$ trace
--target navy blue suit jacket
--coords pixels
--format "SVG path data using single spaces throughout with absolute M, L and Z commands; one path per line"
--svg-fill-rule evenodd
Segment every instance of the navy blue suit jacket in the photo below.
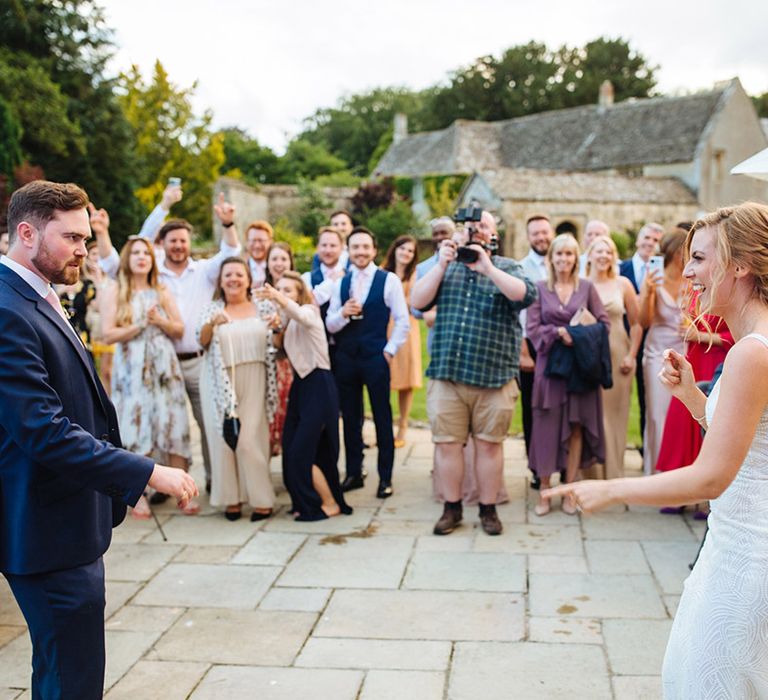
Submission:
M 636 279 L 635 280 L 634 268 L 631 257 L 630 259 L 626 260 L 620 262 L 619 269 L 620 275 L 625 277 L 629 279 L 632 284 L 634 288 L 636 293 L 639 293 L 639 288 Z
M 61 317 L 21 277 L 4 265 L 0 265 L 0 571 L 12 574 L 34 574 L 73 568 L 97 560 L 109 547 L 112 527 L 124 519 L 127 504 L 134 505 L 141 495 L 152 472 L 153 460 L 121 450 L 116 413 L 104 390 L 87 353 Z

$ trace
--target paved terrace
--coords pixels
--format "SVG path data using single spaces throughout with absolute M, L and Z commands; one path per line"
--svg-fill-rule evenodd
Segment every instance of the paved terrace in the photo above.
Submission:
M 355 513 L 319 523 L 296 523 L 285 514 L 287 498 L 281 487 L 278 515 L 266 522 L 252 523 L 246 517 L 232 524 L 206 506 L 199 517 L 184 517 L 167 504 L 158 509 L 169 542 L 163 542 L 153 522 L 127 520 L 116 532 L 107 558 L 107 696 L 108 700 L 260 698 L 266 700 L 312 696 L 313 700 L 482 700 L 540 698 L 636 699 L 659 698 L 662 655 L 682 584 L 703 530 L 702 524 L 647 508 L 618 509 L 590 517 L 570 517 L 557 510 L 540 519 L 531 512 L 537 496 L 527 488 L 523 440 L 506 441 L 505 479 L 512 501 L 498 509 L 506 531 L 493 538 L 479 530 L 476 508 L 466 508 L 464 525 L 446 538 L 430 534 L 442 507 L 431 500 L 432 449 L 427 430 L 410 430 L 408 447 L 397 451 L 394 497 L 384 502 L 375 499 L 375 450 L 367 450 L 366 463 L 371 475 L 364 490 L 349 494 Z M 0 699 L 29 698 L 30 646 L 22 618 L 4 581 L 0 578 Z M 639 458 L 628 451 L 631 470 L 639 474 Z M 278 459 L 272 465 L 276 485 L 280 483 Z M 202 483 L 199 454 L 194 476 Z

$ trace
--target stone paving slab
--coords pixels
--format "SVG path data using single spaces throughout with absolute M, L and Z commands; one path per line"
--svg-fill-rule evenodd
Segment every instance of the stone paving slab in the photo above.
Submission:
M 170 564 L 147 584 L 135 600 L 138 605 L 188 607 L 216 607 L 254 609 L 281 571 L 278 567 L 264 567 L 229 565 Z
M 259 608 L 263 610 L 280 610 L 289 611 L 320 612 L 325 608 L 331 593 L 331 589 L 315 588 L 283 588 L 273 587 L 261 601 Z
M 663 690 L 660 676 L 615 676 L 613 680 L 614 696 L 615 700 L 659 700 L 663 695 Z
M 683 582 L 690 573 L 689 564 L 693 562 L 698 548 L 698 543 L 694 542 L 667 543 L 661 542 L 643 542 L 642 545 L 654 575 L 664 593 L 678 595 L 682 592 Z
M 23 616 L 14 598 L 10 588 L 5 578 L 0 575 L 0 625 L 23 626 L 26 624 Z
M 494 640 L 515 641 L 523 638 L 525 608 L 522 596 L 511 594 L 461 592 L 383 591 L 340 590 L 335 592 L 313 634 L 319 637 L 342 637 L 392 639 L 446 640 Z
M 352 533 L 367 530 L 376 509 L 371 507 L 354 507 L 354 512 L 350 515 L 343 515 L 328 519 L 314 522 L 298 522 L 286 514 L 280 514 L 264 522 L 263 531 L 267 533 L 302 533 L 315 535 L 320 534 L 341 534 Z
M 32 672 L 31 659 L 32 649 L 29 635 L 26 633 L 17 637 L 0 649 L 0 683 L 7 687 L 24 689 L 29 687 Z
M 4 688 L 0 687 L 0 700 L 16 700 L 21 695 L 23 691 L 19 689 L 8 688 Z
M 649 574 L 650 570 L 643 551 L 639 543 L 634 541 L 608 540 L 589 540 L 584 543 L 585 550 L 590 572 L 594 574 Z
M 449 700 L 508 700 L 512 697 L 516 700 L 572 700 L 576 698 L 594 700 L 611 699 L 612 694 L 604 655 L 601 647 L 588 645 L 545 644 L 528 642 L 507 644 L 474 642 L 476 643 L 457 643 L 451 672 L 447 696 Z
M 545 555 L 541 554 L 533 554 L 528 556 L 528 570 L 529 574 L 561 574 L 565 573 L 588 574 L 588 569 L 587 562 L 584 556 Z
M 117 543 L 112 545 L 104 557 L 105 573 L 106 579 L 110 581 L 146 581 L 150 579 L 178 553 L 181 547 L 177 545 L 157 545 L 147 544 L 139 549 L 135 545 L 123 543 Z
M 208 664 L 185 662 L 163 662 L 142 660 L 138 662 L 105 696 L 106 700 L 152 700 L 158 698 L 165 700 L 185 700 L 196 686 L 209 668 Z
M 601 623 L 598 619 L 567 617 L 554 618 L 550 617 L 531 617 L 529 621 L 529 632 L 528 639 L 532 642 L 580 644 L 603 644 L 604 640 L 601 631 Z
M 473 552 L 416 552 L 412 557 L 402 586 L 409 589 L 503 592 L 525 592 L 527 585 L 524 557 L 505 553 Z
M 109 618 L 132 598 L 141 588 L 141 583 L 137 582 L 126 582 L 112 581 L 106 580 L 106 600 L 105 619 Z
M 286 564 L 306 540 L 306 536 L 299 534 L 293 535 L 284 533 L 258 532 L 232 559 L 233 564 L 268 565 L 282 566 Z
M 106 635 L 106 645 L 107 657 L 105 679 L 105 688 L 109 688 L 128 672 L 152 646 L 161 634 L 157 632 L 141 632 L 122 630 L 107 630 Z
M 363 680 L 363 673 L 359 671 L 286 668 L 265 668 L 230 666 L 216 666 L 210 670 L 191 696 L 189 700 L 221 700 L 225 698 L 252 698 L 256 697 L 260 700 L 285 700 L 309 697 L 313 700 L 356 700 Z
M 240 546 L 210 545 L 197 546 L 193 545 L 185 545 L 173 559 L 173 563 L 208 564 L 225 564 L 230 562 L 240 549 Z
M 121 608 L 106 621 L 106 630 L 123 630 L 141 632 L 164 632 L 186 611 L 182 608 L 150 607 L 129 604 Z
M 312 613 L 267 611 L 261 610 L 252 611 L 221 609 L 192 609 L 179 619 L 155 646 L 155 655 L 158 660 L 205 662 L 215 664 L 234 664 L 268 666 L 287 666 L 291 664 L 303 645 L 317 619 L 317 615 Z
M 636 512 L 631 510 L 623 513 L 599 513 L 583 518 L 582 522 L 585 535 L 588 539 L 599 540 L 670 541 L 698 542 L 698 537 L 696 537 L 683 519 L 664 516 L 654 512 Z
M 372 670 L 367 674 L 359 700 L 401 700 L 405 698 L 417 698 L 421 700 L 442 700 L 444 696 L 445 677 L 443 673 L 416 671 L 400 671 Z
M 244 517 L 237 521 L 231 522 L 226 519 L 219 513 L 209 515 L 187 516 L 173 516 L 162 526 L 168 539 L 168 544 L 178 544 L 199 546 L 210 545 L 243 545 L 262 527 L 266 521 L 251 523 L 248 517 Z M 164 542 L 158 530 L 154 529 L 145 538 L 143 542 L 160 544 Z
M 413 548 L 413 538 L 375 535 L 371 538 L 339 538 L 312 536 L 285 569 L 277 582 L 279 586 L 296 586 L 300 587 L 315 586 L 327 588 L 398 588 Z
M 603 634 L 610 664 L 613 672 L 619 675 L 634 675 L 657 674 L 661 668 L 667 641 L 672 624 L 671 620 L 617 620 L 603 621 Z M 643 640 L 643 644 L 638 644 L 637 640 Z
M 607 575 L 597 574 L 583 575 L 533 574 L 529 576 L 530 590 L 530 611 L 533 616 L 557 616 L 572 615 L 576 617 L 621 618 L 667 618 L 666 611 L 661 601 L 652 575 Z
M 302 650 L 296 662 L 296 666 L 322 668 L 411 670 L 434 671 L 447 671 L 451 654 L 451 642 L 434 642 L 401 640 L 318 638 L 312 636 Z
M 508 527 L 500 536 L 488 537 L 479 537 L 475 540 L 474 547 L 475 551 L 501 551 L 519 554 L 551 554 L 571 556 L 582 554 L 581 532 L 578 526 L 578 521 L 571 520 L 569 526 L 531 524 Z

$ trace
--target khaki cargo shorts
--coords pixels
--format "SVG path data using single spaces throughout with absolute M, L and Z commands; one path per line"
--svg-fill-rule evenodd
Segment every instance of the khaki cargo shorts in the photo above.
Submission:
M 518 394 L 517 379 L 513 379 L 505 385 L 497 388 L 485 388 L 442 380 L 429 380 L 427 390 L 427 411 L 429 418 L 433 443 L 466 443 L 470 435 L 487 442 L 501 443 L 507 436 Z

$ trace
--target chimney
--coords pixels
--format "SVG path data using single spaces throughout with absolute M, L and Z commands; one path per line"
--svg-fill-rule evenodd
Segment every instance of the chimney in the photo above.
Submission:
M 604 109 L 611 107 L 614 103 L 614 88 L 612 84 L 609 80 L 604 80 L 601 84 L 599 90 L 599 95 L 598 106 Z
M 394 120 L 393 143 L 396 144 L 404 140 L 408 133 L 408 119 L 406 113 L 399 112 L 394 115 Z

